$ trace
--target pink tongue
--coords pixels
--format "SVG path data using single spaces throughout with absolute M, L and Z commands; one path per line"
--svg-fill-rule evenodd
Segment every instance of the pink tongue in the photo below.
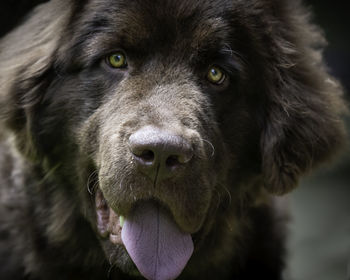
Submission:
M 169 214 L 157 205 L 149 202 L 138 205 L 126 219 L 122 229 L 122 240 L 131 258 L 143 276 L 149 280 L 168 280 L 175 279 L 182 271 L 187 263 L 193 252 L 193 243 L 190 234 L 183 233 Z

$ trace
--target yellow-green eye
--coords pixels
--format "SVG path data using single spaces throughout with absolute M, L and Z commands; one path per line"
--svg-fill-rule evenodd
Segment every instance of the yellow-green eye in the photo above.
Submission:
M 126 56 L 122 53 L 121 52 L 117 52 L 117 53 L 112 54 L 107 57 L 107 61 L 110 66 L 114 68 L 123 68 L 127 66 Z
M 226 77 L 225 73 L 219 67 L 213 66 L 209 69 L 209 70 L 207 74 L 207 79 L 212 83 L 219 85 L 223 83 Z

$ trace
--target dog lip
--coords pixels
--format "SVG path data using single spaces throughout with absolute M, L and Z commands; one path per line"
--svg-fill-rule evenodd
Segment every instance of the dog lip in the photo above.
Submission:
M 101 190 L 97 189 L 95 196 L 95 200 L 97 220 L 97 228 L 98 232 L 103 239 L 108 237 L 110 241 L 114 244 L 123 244 L 121 237 L 122 223 L 121 216 L 117 214 L 114 210 L 109 207 L 103 195 Z
M 112 243 L 117 244 L 121 244 L 123 243 L 121 237 L 121 235 L 119 234 L 112 234 L 112 233 L 109 235 L 109 239 Z

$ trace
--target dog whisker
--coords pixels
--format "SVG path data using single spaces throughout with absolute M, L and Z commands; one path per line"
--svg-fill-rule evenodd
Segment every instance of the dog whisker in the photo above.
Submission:
M 211 156 L 209 157 L 214 157 L 215 152 L 215 148 L 213 144 L 208 140 L 201 138 L 201 140 L 205 143 L 206 143 L 211 147 L 212 151 Z
M 217 197 L 216 209 L 218 209 L 220 207 L 221 201 L 221 195 L 219 191 L 218 191 L 215 187 L 213 191 L 215 192 L 215 193 Z
M 112 263 L 112 258 L 116 255 L 114 252 L 110 255 L 109 259 L 109 263 L 110 265 L 107 271 L 107 279 L 109 279 L 111 275 L 111 273 L 114 267 L 116 267 L 116 264 L 114 263 Z
M 45 183 L 45 181 L 49 179 L 54 173 L 61 165 L 61 163 L 60 163 L 56 165 L 49 170 L 47 172 L 44 177 L 40 180 L 39 185 Z
M 123 187 L 123 182 L 125 178 L 125 176 L 121 178 L 119 185 L 120 189 L 124 188 Z
M 115 254 L 113 251 L 112 253 L 109 257 L 108 261 L 111 267 L 112 266 L 113 266 L 112 262 L 112 258 L 116 255 Z
M 90 185 L 92 177 L 96 175 L 97 174 L 97 170 L 93 171 L 89 176 L 87 182 L 87 190 L 91 196 L 92 194 L 93 196 L 93 192 L 98 181 L 98 178 L 94 178 L 94 180 L 96 180 L 93 185 L 91 189 L 91 183 Z
M 228 205 L 231 205 L 232 201 L 232 197 L 230 192 L 226 186 L 222 186 L 227 195 L 229 199 Z

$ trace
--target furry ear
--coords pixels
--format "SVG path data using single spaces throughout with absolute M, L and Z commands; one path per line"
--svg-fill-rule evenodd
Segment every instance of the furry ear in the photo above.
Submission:
M 319 31 L 309 23 L 307 17 L 296 16 L 291 12 L 292 16 L 282 15 L 289 20 L 290 26 L 284 26 L 286 21 L 278 23 L 279 29 L 270 39 L 272 49 L 280 55 L 270 56 L 268 76 L 265 77 L 266 101 L 264 110 L 266 115 L 263 130 L 261 146 L 262 154 L 262 166 L 265 188 L 273 194 L 283 194 L 291 190 L 297 185 L 299 177 L 317 165 L 330 159 L 345 143 L 345 131 L 341 116 L 346 110 L 342 96 L 342 90 L 338 83 L 331 78 L 323 65 L 321 51 L 324 40 Z
M 32 159 L 36 159 L 35 140 L 31 133 L 35 124 L 33 120 L 36 111 L 35 109 L 40 103 L 43 97 L 45 89 L 50 81 L 50 75 L 54 75 L 53 63 L 64 23 L 69 15 L 66 11 L 70 11 L 70 9 L 64 9 L 64 1 L 53 0 L 34 9 L 26 21 L 0 40 L 0 107 L 1 105 L 0 119 L 6 127 L 18 135 L 16 144 L 23 153 L 28 157 Z

